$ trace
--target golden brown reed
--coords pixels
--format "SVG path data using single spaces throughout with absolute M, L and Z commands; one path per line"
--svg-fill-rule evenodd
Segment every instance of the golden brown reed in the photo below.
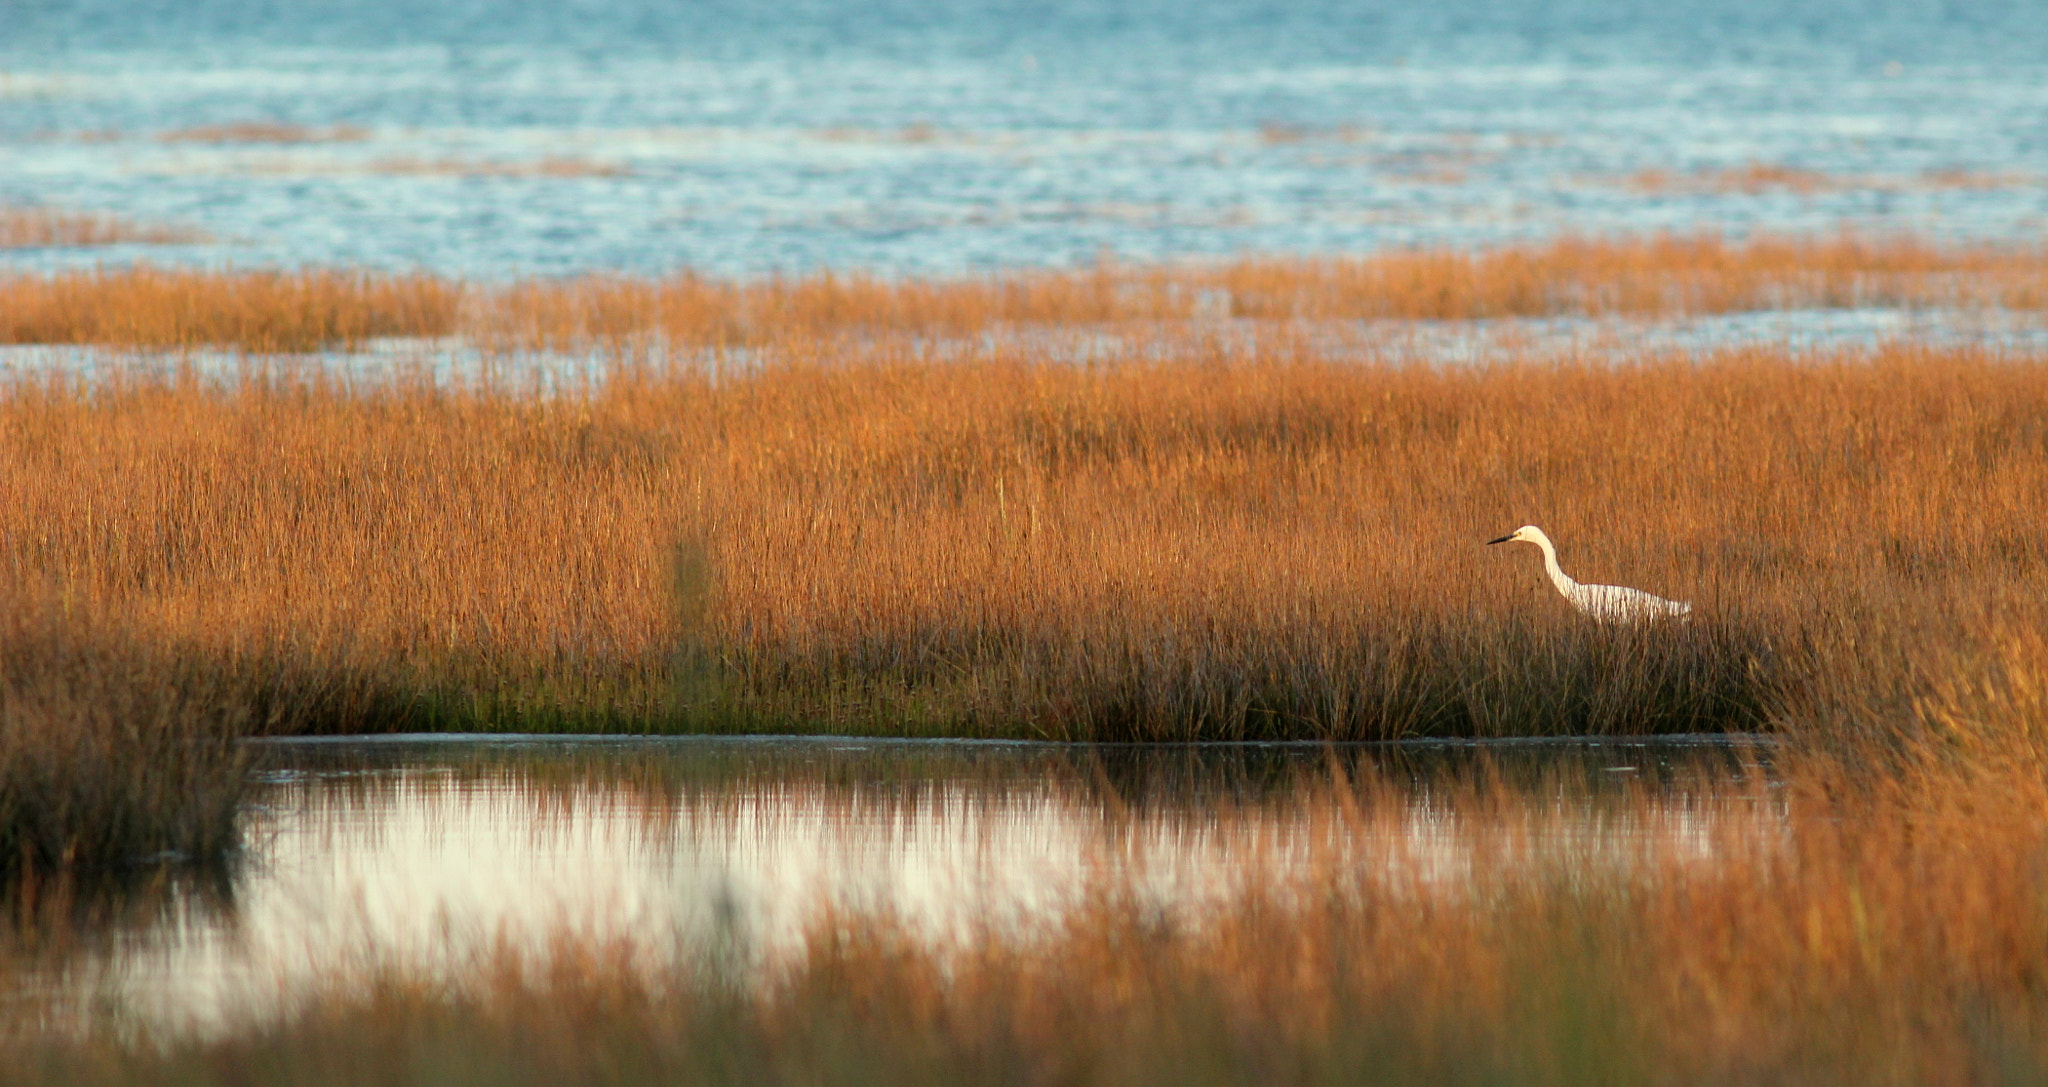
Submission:
M 0 888 L 33 910 L 37 880 L 140 871 L 170 862 L 217 861 L 234 846 L 246 761 L 234 742 L 261 725 L 249 685 L 223 682 L 224 676 L 173 658 L 160 647 L 141 645 L 75 607 L 63 590 L 44 595 L 16 585 L 0 609 Z
M 242 382 L 130 379 L 89 388 L 19 382 L 0 405 L 0 575 L 19 585 L 58 584 L 94 614 L 120 616 L 142 639 L 279 676 L 281 697 L 318 697 L 292 728 L 442 727 L 753 728 L 1126 738 L 1671 731 L 1858 720 L 1873 703 L 1904 711 L 1925 689 L 1916 653 L 1982 642 L 1993 621 L 2034 622 L 2042 613 L 2048 371 L 1975 351 L 1905 346 L 1837 358 L 1763 349 L 1628 365 L 1497 366 L 1453 372 L 1325 362 L 1283 337 L 1251 346 L 1179 344 L 1184 362 L 1066 366 L 1001 346 L 933 362 L 902 346 L 790 348 L 740 375 L 627 367 L 580 392 L 344 385 L 252 371 Z M 1534 552 L 1479 543 L 1532 520 L 1558 538 L 1571 573 L 1694 601 L 1699 620 L 1680 627 L 1618 632 L 1581 623 L 1542 580 Z
M 0 283 L 0 343 L 107 344 L 153 349 L 182 349 L 224 344 L 256 352 L 299 352 L 358 345 L 373 336 L 441 336 L 454 328 L 461 292 L 450 284 L 427 276 L 393 277 L 318 271 L 226 273 L 161 269 L 144 265 L 121 271 L 70 272 L 46 276 L 17 276 Z
M 80 214 L 42 208 L 0 207 L 0 249 L 39 247 L 83 247 L 131 244 L 165 245 L 198 243 L 210 240 L 203 232 L 187 228 L 140 224 L 110 215 Z
M 1353 260 L 1307 261 L 1245 261 L 1218 271 L 1201 286 L 1225 292 L 1232 316 L 1328 319 L 1385 318 L 1449 320 L 1578 314 L 1601 316 L 1661 316 L 1785 308 L 1878 306 L 1983 305 L 2035 308 L 2043 303 L 2041 254 L 1999 247 L 1944 248 L 1908 239 L 1793 239 L 1763 236 L 1739 243 L 1697 234 L 1621 240 L 1564 239 L 1545 245 L 1474 253 L 1426 250 Z
M 1024 327 L 1177 322 L 1218 317 L 1324 320 L 1395 319 L 1455 320 L 1568 314 L 1658 316 L 1804 307 L 1897 306 L 1999 306 L 2031 310 L 2048 309 L 2048 260 L 2039 249 L 2001 246 L 1946 247 L 1909 239 L 1761 237 L 1741 243 L 1703 235 L 1604 240 L 1574 239 L 1482 252 L 1419 249 L 1354 259 L 1250 259 L 1217 266 L 1152 268 L 1105 265 L 1069 272 L 1012 273 L 999 278 L 901 281 L 835 273 L 743 283 L 684 274 L 654 281 L 605 277 L 531 281 L 497 289 L 420 276 L 134 271 L 0 278 L 0 343 L 84 342 L 155 347 L 209 344 L 259 351 L 351 344 L 363 335 L 463 335 L 492 348 L 613 349 L 658 340 L 676 348 L 767 345 L 838 337 L 965 336 Z

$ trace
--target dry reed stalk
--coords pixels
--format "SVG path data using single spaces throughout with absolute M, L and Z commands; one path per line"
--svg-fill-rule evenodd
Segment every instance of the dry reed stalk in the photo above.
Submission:
M 144 639 L 263 666 L 324 708 L 291 727 L 365 729 L 502 721 L 591 727 L 774 728 L 1126 738 L 1685 731 L 1852 717 L 1879 692 L 1903 708 L 1921 688 L 1915 653 L 1979 641 L 1994 623 L 2040 616 L 2048 383 L 2041 369 L 1970 351 L 1906 347 L 1831 359 L 1754 349 L 1714 360 L 1435 372 L 1304 362 L 1279 347 L 1176 364 L 1043 365 L 1002 349 L 936 364 L 882 345 L 824 366 L 793 352 L 742 377 L 627 371 L 578 395 L 336 385 L 252 376 L 241 384 L 140 380 L 87 389 L 18 384 L 0 404 L 0 573 L 17 584 L 59 583 L 96 614 L 122 615 Z M 1684 628 L 1617 632 L 1582 624 L 1542 581 L 1535 559 L 1478 544 L 1530 520 L 1553 532 L 1573 573 L 1694 601 L 1700 618 Z M 1832 698 L 1822 675 L 1856 676 L 1851 698 Z
M 153 347 L 211 344 L 261 352 L 353 345 L 366 336 L 461 334 L 487 347 L 629 350 L 651 340 L 676 348 L 741 346 L 794 347 L 849 338 L 965 336 L 1005 329 L 1183 322 L 1220 315 L 1270 320 L 1465 319 L 1572 314 L 1656 316 L 1795 307 L 1896 306 L 1998 306 L 2048 309 L 2048 266 L 2039 250 L 1996 246 L 1944 247 L 1914 240 L 1760 238 L 1737 243 L 1706 235 L 1616 240 L 1577 239 L 1477 253 L 1423 250 L 1351 259 L 1249 260 L 1218 267 L 1136 268 L 1107 265 L 1081 271 L 1022 273 L 981 280 L 897 281 L 835 273 L 754 283 L 716 281 L 686 274 L 656 281 L 592 277 L 488 289 L 420 276 L 133 271 L 0 278 L 0 343 L 96 343 Z

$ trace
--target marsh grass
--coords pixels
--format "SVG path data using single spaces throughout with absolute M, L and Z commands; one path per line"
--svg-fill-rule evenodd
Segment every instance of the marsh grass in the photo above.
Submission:
M 651 281 L 598 276 L 489 287 L 415 275 L 173 271 L 145 268 L 0 278 L 0 343 L 87 343 L 160 349 L 219 346 L 260 353 L 354 347 L 371 336 L 460 336 L 493 350 L 598 349 L 626 358 L 657 344 L 683 349 L 770 346 L 789 349 L 847 339 L 958 337 L 1019 328 L 1075 328 L 1237 318 L 1272 320 L 1468 319 L 1573 315 L 1654 317 L 1789 308 L 1878 306 L 2048 308 L 2048 266 L 2038 248 L 1940 245 L 1911 239 L 1759 237 L 1741 242 L 1695 235 L 1560 241 L 1486 251 L 1417 250 L 1352 259 L 1249 259 L 1212 266 L 1153 268 L 1108 264 L 1067 272 L 1023 272 L 982 279 L 902 281 L 835 273 L 751 282 L 722 281 L 686 274 Z M 588 164 L 542 162 L 502 167 L 549 176 L 586 176 Z M 425 163 L 404 168 L 466 173 L 473 165 Z
M 1498 830 L 1460 883 L 1403 880 L 1327 861 L 1191 926 L 1149 910 L 1108 861 L 1090 903 L 1054 932 L 986 937 L 942 959 L 885 918 L 834 917 L 773 986 L 744 990 L 694 961 L 647 966 L 638 948 L 565 941 L 542 957 L 506 950 L 452 984 L 374 968 L 303 1007 L 215 1038 L 140 1038 L 128 1023 L 63 1037 L 11 1016 L 0 1053 L 26 1082 L 1334 1082 L 1975 1082 L 2036 1079 L 2048 1059 L 2048 874 L 2048 652 L 2039 633 L 2048 617 L 2048 377 L 2034 358 L 1912 345 L 1827 355 L 1761 349 L 1604 365 L 1497 363 L 1460 372 L 1324 361 L 1284 336 L 1231 345 L 1168 326 L 1151 334 L 1174 348 L 1074 367 L 996 343 L 940 358 L 903 339 L 830 339 L 825 331 L 975 329 L 1000 320 L 1117 321 L 1182 313 L 1186 281 L 1097 272 L 963 287 L 821 279 L 769 285 L 535 283 L 484 299 L 442 283 L 316 274 L 228 277 L 151 271 L 16 281 L 0 289 L 17 339 L 302 350 L 369 337 L 497 330 L 509 342 L 622 342 L 653 329 L 689 342 L 765 345 L 742 373 L 630 364 L 578 388 L 347 381 L 316 370 L 12 379 L 0 395 L 0 862 L 9 894 L 40 896 L 38 876 L 232 852 L 244 733 L 475 727 L 830 731 L 1121 739 L 1617 733 L 1765 728 L 1784 733 L 1782 834 L 1672 838 L 1616 871 L 1505 863 L 1558 838 L 1555 789 L 1461 784 L 1453 808 Z M 1340 265 L 1245 264 L 1224 272 L 1232 310 L 1253 316 L 1448 315 L 1952 297 L 2039 305 L 2034 257 L 1911 250 L 1673 243 Z M 1542 581 L 1534 556 L 1480 544 L 1526 521 L 1547 528 L 1573 574 L 1693 601 L 1693 623 L 1615 630 L 1582 624 Z M 1337 773 L 1320 797 L 1333 835 L 1406 817 L 1383 780 Z
M 42 247 L 87 247 L 126 244 L 166 245 L 202 243 L 211 239 L 203 232 L 188 228 L 142 224 L 112 215 L 68 212 L 56 209 L 0 206 L 0 249 Z
M 82 612 L 267 691 L 257 726 L 294 732 L 443 728 L 841 732 L 1138 740 L 1715 731 L 1856 718 L 1877 698 L 1903 712 L 1926 687 L 1924 652 L 1982 643 L 1992 628 L 2041 616 L 2048 382 L 2032 364 L 1967 350 L 1896 347 L 1868 354 L 1802 357 L 1764 350 L 1618 366 L 1502 366 L 1455 372 L 1318 362 L 1281 342 L 1166 363 L 1044 364 L 1007 347 L 938 362 L 899 346 L 844 347 L 827 362 L 796 348 L 743 375 L 627 368 L 592 386 L 547 394 L 255 373 L 240 381 L 134 377 L 92 387 L 21 381 L 0 402 L 0 574 L 15 585 L 61 585 Z M 1543 581 L 1536 554 L 1480 542 L 1532 520 L 1551 530 L 1571 573 L 1695 602 L 1695 622 L 1622 630 L 1584 624 Z
M 84 616 L 65 616 L 57 603 L 12 594 L 0 625 L 0 888 L 8 889 L 42 880 L 117 880 L 167 865 L 218 863 L 235 848 L 246 758 L 235 741 L 253 728 L 250 701 L 228 683 L 165 658 L 160 650 L 131 643 L 118 632 L 94 632 Z
M 394 277 L 319 271 L 224 273 L 159 269 L 143 265 L 120 271 L 71 272 L 45 276 L 15 276 L 0 283 L 0 343 L 103 344 L 152 349 L 176 349 L 221 344 L 261 353 L 300 352 L 359 345 L 372 337 L 440 335 L 452 329 L 461 293 L 455 286 L 427 277 Z

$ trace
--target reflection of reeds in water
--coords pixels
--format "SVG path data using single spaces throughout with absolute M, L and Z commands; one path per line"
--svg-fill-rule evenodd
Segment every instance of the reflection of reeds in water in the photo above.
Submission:
M 1075 272 L 1021 272 L 980 280 L 896 281 L 840 273 L 740 284 L 685 275 L 655 281 L 594 277 L 489 288 L 420 276 L 116 271 L 0 278 L 0 343 L 82 343 L 168 347 L 214 344 L 263 352 L 358 344 L 365 336 L 461 336 L 495 348 L 604 348 L 631 355 L 656 338 L 674 347 L 764 345 L 799 348 L 842 337 L 965 335 L 1021 326 L 1067 327 L 1181 321 L 1222 316 L 1263 319 L 1464 319 L 1571 314 L 1657 316 L 1803 307 L 1962 305 L 2048 308 L 2041 252 L 2025 248 L 1937 246 L 1912 240 L 1760 238 L 1738 244 L 1709 236 L 1573 241 L 1480 252 L 1414 251 L 1343 260 L 1251 259 L 1213 267 L 1148 268 L 1107 265 Z M 500 164 L 407 164 L 431 172 L 497 171 Z M 504 165 L 515 172 L 556 170 L 544 162 Z M 587 165 L 570 162 L 559 169 L 579 176 Z
M 1327 802 L 1332 781 L 1424 808 L 1436 794 L 1467 795 L 1480 791 L 1572 797 L 1575 811 L 1628 808 L 1646 791 L 1661 803 L 1685 808 L 1688 797 L 1726 791 L 1730 781 L 1764 781 L 1775 747 L 1739 743 L 1633 740 L 1541 744 L 1279 745 L 933 745 L 887 741 L 688 738 L 558 742 L 530 740 L 450 746 L 367 739 L 334 743 L 262 745 L 256 761 L 259 772 L 288 766 L 284 786 L 342 809 L 383 806 L 401 792 L 436 791 L 527 811 L 539 822 L 574 822 L 581 805 L 595 804 L 672 826 L 679 816 L 726 825 L 743 821 L 735 812 L 830 812 L 859 827 L 895 827 L 924 810 L 960 802 L 1023 810 L 1050 805 L 1112 823 L 1130 820 L 1198 824 L 1232 813 L 1249 819 L 1308 812 Z
M 1234 798 L 1227 786 L 1244 768 L 1225 753 L 1208 753 L 1193 783 L 1172 765 L 1144 791 L 1091 774 L 1096 752 L 870 752 L 845 760 L 819 745 L 736 745 L 706 766 L 693 744 L 622 751 L 496 752 L 472 757 L 413 751 L 394 762 L 377 756 L 305 762 L 307 771 L 259 790 L 251 835 L 259 844 L 232 933 L 201 930 L 128 959 L 96 942 L 78 952 L 134 980 L 120 987 L 145 1025 L 215 1024 L 293 1001 L 364 959 L 424 973 L 444 969 L 506 944 L 530 949 L 564 926 L 586 938 L 636 940 L 653 961 L 702 951 L 719 956 L 729 980 L 754 987 L 800 964 L 808 934 L 834 919 L 888 919 L 904 937 L 938 953 L 960 949 L 991 929 L 1025 941 L 1057 929 L 1109 881 L 1164 923 L 1201 927 L 1216 910 L 1254 894 L 1295 893 L 1339 870 L 1397 897 L 1412 885 L 1473 888 L 1476 871 L 1510 864 L 1599 879 L 1653 856 L 1684 853 L 1711 864 L 1715 844 L 1775 838 L 1782 813 L 1764 797 L 1762 778 L 1730 784 L 1725 757 L 1681 764 L 1660 784 L 1608 781 L 1589 791 L 1575 766 L 1510 782 L 1477 764 L 1414 771 L 1357 750 L 1286 759 L 1286 781 Z M 370 773 L 335 777 L 349 764 Z
M 117 216 L 73 213 L 43 208 L 0 207 L 0 249 L 42 247 L 88 247 L 127 244 L 167 245 L 200 243 L 210 239 L 203 232 L 192 229 L 135 223 Z
M 1000 349 L 934 364 L 891 348 L 846 348 L 830 366 L 797 352 L 748 375 L 630 373 L 572 396 L 336 385 L 259 375 L 237 385 L 136 381 L 89 390 L 21 383 L 0 404 L 12 500 L 0 505 L 0 573 L 26 586 L 58 581 L 92 614 L 115 615 L 138 637 L 265 677 L 284 727 L 346 730 L 480 725 L 911 732 L 1133 739 L 1692 731 L 1841 720 L 1911 716 L 1927 648 L 1981 643 L 1992 621 L 2039 616 L 2048 469 L 2028 420 L 2048 411 L 2039 371 L 1972 352 L 1906 348 L 1832 359 L 1759 352 L 1631 367 L 1402 370 L 1301 361 L 1282 340 L 1197 363 L 1041 367 Z M 1692 624 L 1617 630 L 1584 624 L 1543 583 L 1534 559 L 1478 544 L 1529 520 L 1550 529 L 1574 573 L 1695 601 Z M 676 572 L 681 539 L 703 550 L 698 574 Z M 679 614 L 679 581 L 696 579 L 692 617 Z
M 373 958 L 328 970 L 322 996 L 218 1035 L 138 1047 L 113 1030 L 75 1043 L 28 1039 L 46 1082 L 119 1082 L 256 1071 L 297 1082 L 383 1082 L 387 1069 L 433 1067 L 440 1082 L 499 1082 L 516 1072 L 556 1082 L 600 1075 L 616 1082 L 836 1082 L 857 1076 L 888 1083 L 1503 1082 L 1979 1083 L 2003 1073 L 2030 1081 L 2048 1061 L 2048 1006 L 2037 980 L 2048 954 L 2041 867 L 2016 861 L 2045 851 L 2040 638 L 2015 635 L 1988 671 L 1954 660 L 1961 681 L 1929 707 L 1951 723 L 1938 737 L 1899 736 L 1843 760 L 1807 750 L 1792 758 L 1760 834 L 1739 788 L 1672 822 L 1651 790 L 1615 798 L 1604 810 L 1629 856 L 1617 865 L 1583 851 L 1543 852 L 1572 818 L 1553 793 L 1469 782 L 1437 789 L 1434 802 L 1475 849 L 1453 880 L 1384 852 L 1364 863 L 1342 843 L 1410 825 L 1407 790 L 1355 777 L 1296 794 L 1318 817 L 1302 847 L 1250 833 L 1232 856 L 1239 892 L 1198 918 L 1156 909 L 1146 870 L 1112 840 L 1057 923 L 1024 929 L 989 924 L 942 948 L 898 917 L 842 911 L 819 917 L 794 958 L 764 978 L 735 979 L 716 935 L 681 949 L 599 936 L 497 945 L 452 978 Z

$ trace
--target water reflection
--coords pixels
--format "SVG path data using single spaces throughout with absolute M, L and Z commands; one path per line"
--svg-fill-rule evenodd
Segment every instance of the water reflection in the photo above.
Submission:
M 1626 873 L 1646 860 L 1710 864 L 1720 855 L 1769 847 L 1782 827 L 1766 749 L 1705 740 L 1521 745 L 1120 747 L 799 740 L 534 741 L 291 743 L 266 746 L 242 864 L 214 884 L 162 883 L 151 905 L 115 924 L 86 920 L 102 937 L 79 945 L 55 976 L 71 1008 L 120 1008 L 147 1024 L 205 1026 L 244 1012 L 273 1011 L 352 972 L 397 967 L 414 976 L 451 978 L 500 947 L 544 948 L 553 935 L 630 940 L 656 960 L 708 952 L 756 974 L 790 961 L 809 931 L 830 917 L 883 914 L 939 948 L 994 926 L 1016 933 L 1055 925 L 1111 875 L 1131 905 L 1189 924 L 1247 890 L 1365 881 L 1381 891 L 1456 888 L 1484 871 L 1554 869 L 1570 877 Z
M 1199 363 L 1222 351 L 1252 354 L 1267 351 L 1340 366 L 1476 366 L 1511 357 L 1534 364 L 1633 364 L 1648 359 L 1708 359 L 1749 349 L 1847 357 L 1894 348 L 1970 350 L 2031 359 L 2048 350 L 2048 324 L 2040 313 L 1983 306 L 1869 306 L 1856 308 L 1792 308 L 1700 315 L 1507 317 L 1464 320 L 1283 320 L 1209 315 L 1183 322 L 1019 326 L 956 338 L 883 337 L 842 343 L 846 350 L 900 360 L 906 351 L 925 359 L 966 363 L 1006 354 L 1086 366 L 1136 362 Z M 162 374 L 174 370 L 223 381 L 256 374 L 288 379 L 324 373 L 360 381 L 494 386 L 515 391 L 584 387 L 636 367 L 710 376 L 747 374 L 769 362 L 774 352 L 740 346 L 709 347 L 671 342 L 652 332 L 627 344 L 574 350 L 503 348 L 459 336 L 378 338 L 351 350 L 258 356 L 239 349 L 185 347 L 169 353 L 90 345 L 0 344 L 0 375 L 63 374 L 94 382 Z

